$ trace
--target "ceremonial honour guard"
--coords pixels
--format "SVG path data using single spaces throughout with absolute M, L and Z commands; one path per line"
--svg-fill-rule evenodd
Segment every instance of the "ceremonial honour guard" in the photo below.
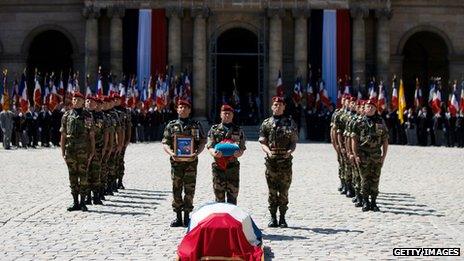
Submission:
M 216 202 L 226 202 L 236 205 L 239 189 L 239 175 L 240 165 L 238 158 L 242 156 L 246 148 L 245 145 L 245 136 L 240 126 L 233 123 L 234 113 L 234 109 L 228 105 L 222 105 L 220 114 L 221 122 L 212 126 L 208 133 L 208 142 L 206 146 L 208 150 L 215 160 L 212 164 L 213 182 L 213 186 Z M 216 146 L 221 143 L 229 145 L 235 145 L 237 149 L 233 153 L 232 155 L 225 155 L 225 151 L 218 150 Z
M 265 161 L 266 169 L 265 173 L 269 191 L 269 195 L 268 199 L 269 205 L 269 209 L 271 216 L 269 227 L 287 227 L 285 216 L 288 206 L 288 192 L 292 178 L 292 154 L 296 147 L 296 143 L 298 139 L 298 133 L 296 124 L 291 118 L 284 115 L 285 107 L 285 102 L 283 98 L 277 96 L 272 98 L 272 112 L 273 116 L 264 120 L 260 128 L 259 139 L 263 150 L 266 154 Z M 280 213 L 280 218 L 278 223 L 276 218 L 277 208 Z
M 68 111 L 63 115 L 61 123 L 61 146 L 62 156 L 65 160 L 68 167 L 71 192 L 73 199 L 73 205 L 68 208 L 68 212 L 77 210 L 88 211 L 85 202 L 85 197 L 88 193 L 89 188 L 88 184 L 87 175 L 88 169 L 95 152 L 94 121 L 90 112 L 83 109 L 84 103 L 84 96 L 79 92 L 74 92 L 72 100 L 72 109 Z M 80 202 L 77 198 L 80 193 Z
M 203 130 L 200 123 L 190 118 L 191 108 L 190 102 L 186 100 L 179 100 L 177 106 L 178 119 L 170 121 L 166 126 L 164 132 L 162 142 L 164 150 L 170 157 L 171 167 L 171 175 L 173 186 L 173 200 L 172 205 L 173 209 L 176 214 L 176 218 L 171 223 L 171 227 L 188 226 L 190 219 L 189 214 L 193 209 L 193 199 L 195 191 L 196 179 L 197 174 L 198 156 L 204 148 L 206 140 Z M 184 211 L 184 218 L 182 223 L 182 211 Z M 182 197 L 182 191 L 184 191 L 184 197 Z

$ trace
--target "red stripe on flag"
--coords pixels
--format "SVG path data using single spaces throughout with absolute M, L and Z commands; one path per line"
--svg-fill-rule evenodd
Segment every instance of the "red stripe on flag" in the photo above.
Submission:
M 152 9 L 152 20 L 151 59 L 151 74 L 155 75 L 158 73 L 165 74 L 166 70 L 167 60 L 167 25 L 166 20 L 165 9 Z
M 336 34 L 337 40 L 337 79 L 342 78 L 340 79 L 345 79 L 345 75 L 351 76 L 351 23 L 349 10 L 337 10 L 337 36 Z

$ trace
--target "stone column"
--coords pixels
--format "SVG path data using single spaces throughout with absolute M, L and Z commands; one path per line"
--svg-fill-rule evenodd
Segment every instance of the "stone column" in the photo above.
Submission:
M 182 9 L 177 7 L 167 7 L 166 14 L 169 20 L 168 39 L 168 64 L 173 67 L 175 72 L 178 73 L 182 70 L 181 63 L 181 56 L 182 52 L 181 45 L 182 40 L 181 35 L 181 30 L 182 28 L 181 23 L 181 19 L 183 15 Z
M 125 14 L 125 9 L 121 6 L 113 6 L 108 9 L 108 16 L 111 20 L 110 29 L 110 60 L 111 70 L 112 74 L 117 76 L 117 80 L 121 78 L 123 73 L 123 34 L 122 19 Z
M 388 87 L 389 85 L 390 57 L 390 28 L 389 21 L 391 17 L 391 11 L 387 9 L 379 9 L 381 10 L 376 10 L 375 14 L 377 19 L 377 28 L 376 32 L 377 38 L 377 42 L 376 51 L 377 75 Z
M 355 8 L 351 9 L 351 15 L 353 19 L 353 36 L 352 44 L 353 66 L 353 80 L 355 81 L 359 76 L 361 87 L 365 84 L 366 55 L 365 44 L 365 40 L 366 36 L 365 31 L 365 23 L 364 19 L 368 16 L 368 10 L 360 7 Z
M 194 18 L 193 39 L 193 87 L 192 85 L 193 93 L 193 111 L 195 118 L 203 121 L 207 119 L 207 115 L 206 110 L 207 104 L 206 71 L 206 56 L 207 52 L 206 39 L 206 19 L 209 15 L 209 9 L 206 8 L 192 9 L 192 17 Z
M 98 19 L 100 15 L 100 9 L 96 7 L 92 6 L 86 6 L 83 10 L 83 15 L 86 19 L 85 45 L 85 73 L 82 75 L 90 74 L 90 81 L 95 83 L 96 76 L 98 72 Z
M 276 8 L 269 8 L 267 11 L 267 15 L 270 20 L 269 35 L 269 82 L 268 80 L 269 85 L 267 89 L 268 90 L 264 98 L 266 99 L 262 104 L 268 104 L 270 97 L 276 94 L 275 88 L 279 70 L 282 71 L 283 64 L 282 51 L 282 18 L 285 14 L 284 9 Z
M 292 11 L 294 19 L 295 27 L 294 35 L 295 39 L 294 44 L 294 67 L 295 77 L 301 76 L 304 82 L 306 82 L 308 62 L 308 31 L 307 20 L 310 16 L 310 10 L 302 8 L 298 9 L 294 8 Z

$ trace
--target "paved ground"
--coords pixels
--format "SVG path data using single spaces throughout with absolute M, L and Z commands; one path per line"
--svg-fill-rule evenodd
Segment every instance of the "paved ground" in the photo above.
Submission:
M 378 259 L 394 258 L 391 250 L 396 247 L 460 247 L 463 253 L 464 232 L 464 165 L 462 149 L 391 146 L 381 180 L 380 213 L 362 213 L 359 208 L 354 208 L 350 200 L 337 194 L 336 157 L 328 144 L 299 144 L 295 155 L 293 183 L 291 187 L 287 229 L 270 229 L 266 227 L 269 216 L 267 209 L 267 189 L 264 176 L 263 156 L 256 142 L 249 142 L 247 151 L 242 160 L 241 190 L 239 197 L 239 205 L 251 213 L 259 227 L 263 229 L 266 260 L 357 259 L 361 258 Z M 159 144 L 130 145 L 127 154 L 127 189 L 106 201 L 104 206 L 90 206 L 88 213 L 76 212 L 69 213 L 65 210 L 71 199 L 67 182 L 66 166 L 62 160 L 58 149 L 49 149 L 0 151 L 0 260 L 27 259 L 127 259 L 174 260 L 177 246 L 186 231 L 182 228 L 169 228 L 168 223 L 172 220 L 169 164 Z M 210 169 L 211 158 L 205 153 L 200 157 L 199 172 L 195 202 L 196 206 L 213 199 Z

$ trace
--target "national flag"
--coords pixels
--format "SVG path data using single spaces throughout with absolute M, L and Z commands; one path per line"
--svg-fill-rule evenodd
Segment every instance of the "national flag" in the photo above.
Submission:
M 342 106 L 342 101 L 341 103 L 342 95 L 341 91 L 342 90 L 338 89 L 337 94 L 337 102 L 336 106 L 337 108 L 341 108 Z
M 363 96 L 362 93 L 360 89 L 358 89 L 357 94 L 357 99 L 360 100 L 364 97 Z
M 435 81 L 433 78 L 432 80 L 429 87 L 429 91 L 428 102 L 430 106 L 432 106 L 432 102 L 436 92 L 436 88 Z
M 39 78 L 39 76 L 36 69 L 35 80 L 35 86 L 33 96 L 34 105 L 37 106 L 41 106 L 42 104 L 42 89 L 40 85 Z
M 461 85 L 461 89 L 460 102 L 460 107 L 461 113 L 464 113 L 464 87 L 462 86 Z
M 372 78 L 368 85 L 368 89 L 369 99 L 377 98 L 377 94 L 375 88 L 375 78 Z
M 299 104 L 302 98 L 301 83 L 301 77 L 298 77 L 295 82 L 293 91 L 292 96 L 293 101 L 297 104 Z
M 6 110 L 10 108 L 10 101 L 8 89 L 7 82 L 7 69 L 5 69 L 2 74 L 3 74 L 1 85 L 2 89 L 1 93 L 2 95 L 1 99 L 1 103 L 3 110 Z
M 315 105 L 315 99 L 316 99 L 313 88 L 311 82 L 311 81 L 309 78 L 306 88 L 306 103 L 307 109 L 312 109 Z
M 103 95 L 103 88 L 102 81 L 101 66 L 99 66 L 98 71 L 97 81 L 96 92 L 96 96 L 98 97 L 102 97 Z M 88 84 L 87 86 L 89 86 Z
M 449 95 L 448 108 L 448 110 L 450 114 L 452 117 L 456 117 L 457 113 L 459 109 L 459 104 L 456 96 L 455 93 L 453 93 Z
M 24 71 L 21 77 L 21 81 L 19 87 L 21 93 L 20 100 L 20 108 L 23 113 L 27 112 L 30 105 L 30 103 L 28 99 L 27 90 L 27 82 L 26 78 L 25 71 Z
M 402 79 L 400 81 L 399 91 L 398 104 L 398 117 L 400 121 L 401 124 L 405 123 L 404 122 L 404 113 L 406 109 L 406 101 L 404 91 L 404 87 Z
M 385 92 L 382 80 L 379 85 L 378 105 L 378 109 L 380 113 L 384 111 L 382 110 L 385 110 L 386 99 Z
M 191 102 L 192 102 L 192 93 L 190 81 L 188 73 L 186 73 L 185 76 L 183 87 L 182 97 L 187 100 Z
M 283 97 L 285 93 L 285 91 L 283 85 L 281 72 L 279 69 L 279 72 L 276 85 L 276 95 L 279 96 Z
M 351 88 L 348 78 L 345 82 L 344 88 L 344 92 L 342 93 L 347 94 L 351 94 Z
M 109 88 L 108 89 L 107 96 L 110 96 L 115 93 L 119 93 L 116 89 L 114 84 L 113 83 L 113 77 L 111 71 L 108 77 L 108 84 Z
M 392 93 L 391 106 L 392 110 L 394 110 L 398 109 L 398 90 L 396 84 L 397 82 L 396 77 L 395 77 L 392 82 Z
M 441 103 L 442 99 L 441 98 L 441 94 L 440 90 L 436 90 L 436 92 L 434 92 L 432 101 L 431 102 L 431 107 L 434 114 L 439 114 L 441 111 Z
M 319 93 L 322 104 L 328 108 L 332 107 L 331 106 L 331 103 L 329 98 L 328 93 L 326 89 L 323 81 L 321 81 L 320 84 Z
M 86 85 L 86 92 L 85 97 L 88 98 L 92 96 L 92 91 L 90 87 L 90 75 L 88 75 L 87 74 L 85 83 Z M 102 90 L 103 89 L 100 89 L 100 95 Z M 100 96 L 96 95 L 99 97 L 101 97 L 101 94 Z

